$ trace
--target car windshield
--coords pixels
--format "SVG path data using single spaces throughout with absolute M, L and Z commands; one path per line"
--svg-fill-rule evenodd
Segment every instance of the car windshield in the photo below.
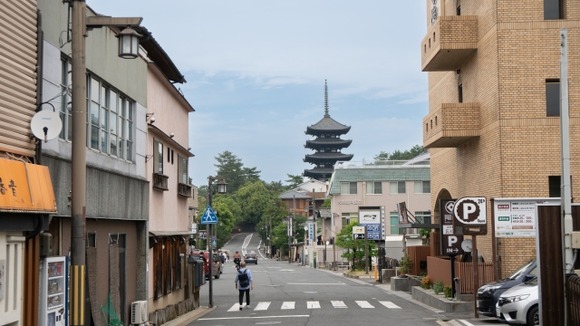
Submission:
M 536 261 L 534 259 L 523 266 L 512 275 L 508 278 L 511 279 L 516 279 L 526 271 L 529 267 L 531 265 Z

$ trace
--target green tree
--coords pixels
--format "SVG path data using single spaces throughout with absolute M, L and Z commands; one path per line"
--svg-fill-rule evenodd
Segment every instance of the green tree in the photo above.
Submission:
M 295 175 L 287 174 L 288 179 L 284 180 L 287 184 L 288 182 L 287 189 L 293 189 L 300 185 L 300 184 L 304 183 L 304 177 L 301 175 Z
M 244 169 L 243 164 L 240 158 L 239 158 L 231 152 L 225 151 L 219 154 L 215 158 L 217 162 L 215 166 L 217 169 L 217 176 L 224 178 L 228 185 L 228 193 L 234 193 L 244 184 L 246 179 L 244 173 Z
M 273 228 L 272 241 L 272 245 L 281 250 L 287 255 L 289 247 L 288 248 L 289 241 L 288 232 L 288 223 L 289 219 L 286 215 L 286 217 L 279 219 L 277 224 Z M 305 232 L 303 228 L 307 219 L 306 217 L 297 215 L 292 218 L 292 235 L 290 239 L 290 242 L 294 242 L 295 239 L 298 242 L 302 242 L 304 239 Z
M 352 232 L 354 227 L 359 225 L 359 222 L 354 221 L 343 227 L 336 237 L 336 244 L 347 250 L 341 255 L 351 262 L 354 269 L 364 269 L 366 265 L 364 260 L 365 256 L 365 243 L 368 247 L 369 257 L 376 256 L 376 245 L 374 241 L 354 240 Z
M 246 183 L 235 193 L 235 197 L 241 208 L 242 223 L 256 225 L 265 213 L 270 201 L 276 198 L 271 192 L 269 192 L 264 182 L 260 181 Z
M 387 152 L 382 151 L 374 157 L 375 164 L 382 161 L 393 160 L 409 160 L 422 154 L 426 151 L 421 145 L 415 145 L 409 150 L 404 151 L 396 150 L 390 154 Z

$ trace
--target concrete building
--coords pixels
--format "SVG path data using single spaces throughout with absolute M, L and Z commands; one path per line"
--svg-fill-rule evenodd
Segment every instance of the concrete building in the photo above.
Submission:
M 365 164 L 358 162 L 338 162 L 335 166 L 327 194 L 331 199 L 331 208 L 327 218 L 322 219 L 322 236 L 325 245 L 327 240 L 333 240 L 344 226 L 354 221 L 367 226 L 368 234 L 368 239 L 376 240 L 381 247 L 381 241 L 391 235 L 417 233 L 417 228 L 431 226 L 431 200 L 429 155 L 421 155 L 415 159 L 407 161 L 390 161 Z M 410 221 L 400 221 L 400 209 L 408 213 Z M 335 256 L 340 257 L 340 252 Z
M 164 316 L 175 316 L 179 306 L 187 299 L 185 269 L 186 240 L 192 229 L 187 200 L 192 194 L 186 162 L 192 156 L 188 148 L 188 113 L 194 111 L 173 83 L 184 83 L 184 79 L 167 55 L 145 27 L 134 27 L 143 36 L 140 40 L 140 56 L 133 60 L 118 58 L 118 28 L 105 26 L 88 29 L 86 39 L 87 97 L 87 134 L 86 163 L 87 185 L 85 229 L 86 239 L 87 318 L 100 325 L 118 321 L 129 324 L 131 316 L 131 304 L 136 301 L 148 301 L 149 316 L 155 317 L 157 311 L 162 311 Z M 71 256 L 71 215 L 70 208 L 71 192 L 72 137 L 71 98 L 71 58 L 69 2 L 42 1 L 38 3 L 42 33 L 41 78 L 42 102 L 59 112 L 64 127 L 57 138 L 42 144 L 42 159 L 49 168 L 54 185 L 58 210 L 53 216 L 48 231 L 52 236 L 53 256 Z M 88 7 L 87 16 L 100 15 Z M 164 245 L 170 248 L 161 255 L 158 250 Z
M 39 50 L 36 0 L 2 2 L 0 13 L 0 80 L 0 325 L 38 325 L 38 308 L 41 303 L 40 296 L 40 257 L 48 252 L 49 248 L 40 245 L 44 238 L 42 234 L 48 227 L 51 215 L 57 211 L 55 196 L 49 170 L 43 165 L 39 154 L 42 142 L 34 136 L 31 127 L 31 122 L 37 111 L 44 107 L 38 87 L 42 79 L 39 67 Z
M 426 34 L 420 46 L 422 70 L 428 72 L 429 94 L 429 113 L 423 118 L 423 146 L 429 150 L 431 158 L 431 205 L 434 221 L 439 222 L 441 218 L 440 200 L 482 195 L 487 198 L 487 216 L 492 216 L 492 198 L 540 198 L 560 196 L 561 158 L 559 103 L 560 78 L 561 28 L 568 28 L 568 53 L 578 53 L 580 46 L 580 4 L 573 1 L 551 0 L 516 1 L 489 1 L 427 0 Z M 485 260 L 496 265 L 497 277 L 503 277 L 536 254 L 535 237 L 495 237 L 492 220 L 488 218 L 487 234 L 477 236 L 478 250 Z M 568 61 L 569 87 L 571 166 L 572 181 L 580 179 L 580 162 L 574 157 L 580 148 L 579 128 L 580 58 L 570 55 Z M 572 198 L 578 197 L 580 188 L 572 186 Z

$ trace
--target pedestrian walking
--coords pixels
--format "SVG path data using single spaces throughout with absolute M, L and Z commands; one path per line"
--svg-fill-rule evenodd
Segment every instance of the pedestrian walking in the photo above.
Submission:
M 250 290 L 253 290 L 253 279 L 251 271 L 246 266 L 246 261 L 241 261 L 240 265 L 240 269 L 239 269 L 235 279 L 235 286 L 237 290 L 238 288 L 239 294 L 239 310 L 242 310 L 242 305 L 245 294 L 246 300 L 246 308 L 250 308 Z

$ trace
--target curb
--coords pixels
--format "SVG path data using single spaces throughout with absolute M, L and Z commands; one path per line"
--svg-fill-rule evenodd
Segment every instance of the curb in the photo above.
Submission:
M 215 307 L 200 306 L 192 311 L 182 315 L 172 320 L 162 324 L 164 326 L 186 326 L 201 317 L 215 309 Z

